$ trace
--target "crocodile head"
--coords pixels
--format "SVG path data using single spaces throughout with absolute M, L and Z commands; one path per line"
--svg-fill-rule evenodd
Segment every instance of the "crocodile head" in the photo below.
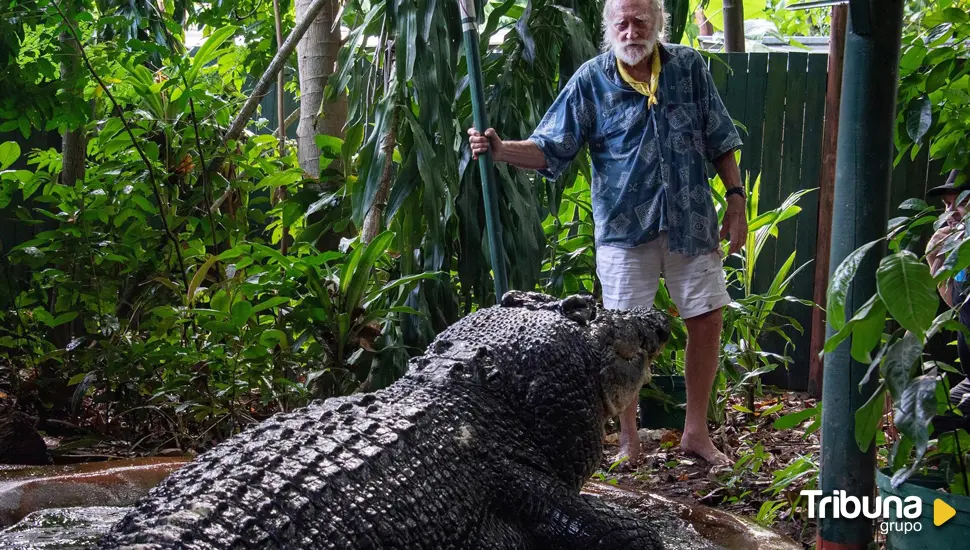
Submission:
M 640 307 L 624 310 L 605 309 L 598 305 L 593 297 L 588 295 L 573 295 L 560 300 L 544 294 L 532 292 L 510 291 L 503 296 L 502 305 L 506 307 L 519 307 L 554 311 L 584 327 L 600 360 L 600 378 L 601 396 L 607 417 L 615 416 L 635 399 L 641 387 L 650 380 L 650 369 L 653 361 L 660 353 L 670 337 L 670 318 L 663 312 L 653 308 Z
M 638 307 L 626 310 L 599 309 L 596 316 L 591 322 L 590 331 L 601 358 L 600 375 L 603 401 L 607 416 L 616 416 L 635 399 L 641 387 L 649 381 L 652 362 L 659 355 L 670 336 L 669 317 L 661 311 L 651 308 Z

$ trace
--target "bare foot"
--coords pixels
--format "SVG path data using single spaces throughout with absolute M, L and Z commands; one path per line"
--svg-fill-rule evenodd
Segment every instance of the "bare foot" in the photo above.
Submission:
M 631 435 L 621 431 L 620 438 L 620 448 L 619 452 L 613 462 L 624 460 L 623 463 L 618 466 L 618 468 L 625 469 L 633 469 L 638 464 L 640 448 L 639 434 L 635 432 Z
M 696 438 L 685 434 L 681 439 L 680 448 L 682 451 L 696 455 L 703 459 L 713 466 L 728 466 L 733 463 L 727 456 L 715 447 L 709 436 L 700 438 Z

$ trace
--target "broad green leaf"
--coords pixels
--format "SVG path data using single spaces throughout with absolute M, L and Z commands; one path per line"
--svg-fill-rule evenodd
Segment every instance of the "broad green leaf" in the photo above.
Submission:
M 372 277 L 372 270 L 377 261 L 386 251 L 394 237 L 394 233 L 390 231 L 385 231 L 373 239 L 361 253 L 359 259 L 347 275 L 350 279 L 346 284 L 346 291 L 344 295 L 346 312 L 351 312 L 360 305 L 363 294 Z M 342 280 L 342 285 L 346 283 Z
M 252 313 L 257 313 L 261 311 L 281 305 L 289 302 L 290 298 L 283 296 L 276 296 L 258 304 L 252 308 Z
M 859 448 L 862 452 L 866 452 L 874 437 L 878 427 L 878 424 L 883 414 L 885 385 L 881 384 L 866 403 L 855 412 L 855 430 L 856 442 Z
M 906 114 L 906 122 L 907 132 L 911 140 L 916 143 L 921 143 L 922 139 L 932 124 L 932 106 L 929 98 L 924 96 L 911 103 Z
M 970 15 L 963 9 L 956 7 L 948 7 L 943 12 L 943 16 L 947 22 L 954 23 L 954 24 L 967 23 L 970 19 Z
M 948 78 L 952 70 L 953 64 L 951 60 L 947 62 L 942 62 L 933 67 L 926 79 L 926 93 L 930 94 L 936 91 L 945 85 Z
M 253 311 L 253 307 L 251 303 L 245 300 L 242 300 L 232 305 L 231 312 L 232 323 L 238 328 L 242 328 L 249 320 Z
M 908 47 L 900 58 L 900 67 L 901 73 L 910 73 L 919 70 L 928 51 L 925 47 L 919 44 L 915 44 L 915 45 Z
M 909 198 L 904 201 L 899 205 L 899 209 L 904 210 L 911 210 L 922 211 L 928 209 L 929 205 L 923 200 L 918 198 Z
M 823 353 L 830 353 L 836 350 L 841 343 L 850 336 L 855 324 L 855 320 L 851 320 L 845 324 L 833 335 L 826 340 L 823 347 Z
M 878 295 L 874 295 L 871 300 L 861 308 L 854 317 L 855 321 L 852 331 L 851 354 L 853 358 L 861 363 L 871 363 L 870 351 L 880 342 L 885 324 L 886 307 Z
M 277 329 L 269 329 L 262 333 L 259 338 L 260 345 L 268 348 L 272 348 L 279 344 L 285 349 L 288 345 L 288 341 L 284 332 Z
M 6 208 L 12 200 L 14 192 L 17 188 L 17 186 L 15 182 L 11 180 L 0 181 L 0 209 Z
M 225 41 L 230 39 L 232 35 L 236 32 L 237 27 L 230 25 L 216 30 L 205 42 L 199 49 L 193 58 L 189 69 L 186 75 L 186 79 L 191 87 L 194 83 L 199 71 L 218 56 L 219 49 Z
M 911 438 L 914 442 L 916 455 L 911 462 L 912 466 L 904 470 L 896 472 L 891 480 L 894 487 L 904 482 L 918 466 L 927 449 L 929 437 L 929 425 L 936 412 L 936 392 L 937 382 L 935 377 L 931 375 L 923 375 L 912 380 L 906 388 L 899 401 L 894 401 L 895 405 L 894 423 L 901 433 Z
M 913 439 L 903 434 L 900 439 L 894 444 L 891 456 L 893 461 L 892 466 L 892 470 L 895 471 L 904 467 L 914 446 Z
M 53 319 L 51 327 L 54 327 L 62 325 L 71 321 L 78 316 L 78 312 L 68 312 L 59 315 Z
M 939 303 L 935 284 L 928 265 L 921 261 L 909 250 L 888 256 L 881 261 L 876 273 L 877 291 L 892 317 L 904 328 L 915 333 L 922 338 L 935 318 Z
M 238 328 L 235 324 L 222 321 L 208 321 L 202 324 L 205 329 L 217 334 L 227 334 L 235 336 L 239 334 Z
M 299 181 L 302 179 L 302 175 L 296 171 L 291 170 L 289 171 L 277 172 L 269 175 L 264 178 L 257 184 L 256 189 L 271 188 L 290 185 Z
M 18 142 L 8 141 L 6 142 L 0 143 L 0 170 L 5 170 L 15 162 L 21 156 L 21 150 Z
M 960 271 L 970 266 L 970 239 L 963 239 L 952 249 L 947 253 L 943 263 L 934 277 L 937 281 L 951 278 Z
M 782 416 L 775 420 L 772 426 L 774 429 L 781 430 L 792 429 L 806 420 L 819 414 L 820 410 L 818 406 L 814 407 L 786 415 Z
M 81 383 L 91 372 L 82 372 L 77 374 L 76 374 L 70 378 L 68 382 L 68 386 L 74 386 Z
M 331 158 L 336 158 L 340 156 L 344 140 L 334 136 L 320 134 L 320 135 L 315 136 L 315 142 L 319 148 Z
M 368 293 L 364 301 L 365 305 L 380 297 L 385 295 L 391 290 L 400 286 L 410 284 L 421 280 L 432 279 L 445 275 L 443 272 L 424 272 L 399 278 L 386 284 L 378 290 Z
M 487 39 L 492 36 L 492 35 L 498 27 L 501 17 L 507 14 L 517 0 L 506 0 L 505 2 L 493 9 L 489 15 L 485 26 L 481 33 L 482 38 Z
M 212 308 L 220 311 L 227 312 L 229 311 L 229 294 L 223 289 L 218 289 L 209 301 Z
M 396 90 L 388 90 L 385 97 L 375 111 L 375 119 L 374 129 L 370 131 L 369 136 L 361 150 L 359 157 L 359 179 L 353 190 L 354 222 L 362 226 L 365 215 L 370 209 L 384 173 L 386 152 L 383 146 L 388 134 L 395 135 L 396 131 L 393 124 L 395 119 L 395 111 L 398 107 L 397 103 Z
M 46 180 L 46 179 L 41 172 L 33 173 L 29 179 L 22 180 L 22 187 L 23 197 L 25 201 L 35 193 Z
M 187 290 L 186 299 L 186 303 L 191 306 L 194 303 L 197 290 L 205 278 L 212 265 L 216 262 L 218 258 L 210 255 L 198 270 L 190 282 Z
M 919 339 L 911 332 L 907 332 L 901 339 L 893 343 L 889 348 L 883 360 L 881 370 L 893 400 L 898 401 L 909 382 L 916 362 L 920 357 L 923 351 L 923 346 Z
M 845 312 L 844 308 L 846 296 L 850 285 L 866 253 L 883 239 L 879 239 L 868 243 L 858 248 L 847 256 L 834 272 L 827 291 L 827 311 L 826 318 L 829 324 L 838 331 L 845 325 Z
M 831 337 L 826 340 L 823 349 L 825 353 L 830 353 L 836 349 L 840 344 L 852 334 L 856 324 L 861 322 L 873 313 L 873 308 L 877 299 L 879 300 L 878 295 L 872 295 L 856 312 L 850 320 L 846 323 Z M 885 309 L 883 304 L 883 317 L 885 314 Z

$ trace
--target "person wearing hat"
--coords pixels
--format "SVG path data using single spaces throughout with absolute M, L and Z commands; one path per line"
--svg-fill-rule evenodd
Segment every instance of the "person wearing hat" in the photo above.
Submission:
M 941 199 L 944 205 L 945 222 L 931 237 L 926 248 L 926 258 L 931 270 L 934 275 L 939 272 L 946 257 L 942 250 L 944 241 L 953 234 L 960 233 L 962 238 L 967 238 L 965 223 L 970 201 L 970 194 L 960 197 L 966 191 L 970 191 L 970 166 L 963 170 L 952 170 L 945 184 L 931 189 L 927 193 L 928 198 Z M 970 302 L 967 298 L 970 293 L 970 278 L 967 270 L 962 270 L 953 277 L 939 284 L 938 291 L 945 302 L 950 307 L 958 306 L 958 321 L 966 327 L 970 329 Z M 970 378 L 966 378 L 950 390 L 949 398 L 951 403 L 962 411 L 965 416 L 959 417 L 947 414 L 934 417 L 933 424 L 937 432 L 953 431 L 958 428 L 968 429 L 970 425 Z M 957 339 L 958 355 L 964 375 L 970 374 L 970 347 L 963 332 L 958 330 Z

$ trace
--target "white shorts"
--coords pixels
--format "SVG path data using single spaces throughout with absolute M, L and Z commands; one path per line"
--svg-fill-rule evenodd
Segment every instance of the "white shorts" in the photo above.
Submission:
M 606 246 L 596 248 L 596 270 L 602 285 L 604 307 L 611 309 L 627 309 L 638 306 L 653 307 L 661 276 L 681 318 L 687 319 L 722 308 L 732 302 L 727 290 L 720 249 L 702 256 L 689 256 L 669 252 L 666 231 L 649 243 L 633 248 Z

